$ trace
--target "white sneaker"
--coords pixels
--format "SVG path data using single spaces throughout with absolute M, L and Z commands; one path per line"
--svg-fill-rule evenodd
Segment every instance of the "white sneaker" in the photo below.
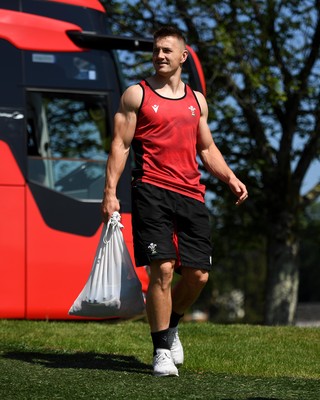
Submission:
M 178 370 L 174 364 L 171 354 L 170 350 L 164 349 L 156 349 L 156 354 L 153 359 L 153 365 L 154 373 L 153 371 L 154 376 L 160 377 L 167 376 L 179 376 L 178 371 Z
M 168 337 L 168 341 L 170 348 L 172 358 L 175 365 L 182 365 L 184 361 L 184 353 L 183 348 L 181 342 L 179 338 L 178 329 L 177 327 L 173 328 L 169 328 Z

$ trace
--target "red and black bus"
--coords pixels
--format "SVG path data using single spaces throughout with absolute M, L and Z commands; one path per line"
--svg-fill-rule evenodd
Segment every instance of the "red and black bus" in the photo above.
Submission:
M 111 35 L 106 11 L 98 0 L 0 0 L 0 183 L 0 318 L 35 319 L 69 319 L 68 310 L 87 280 L 102 227 L 100 207 L 104 183 L 105 165 L 111 140 L 113 119 L 121 94 L 128 83 L 124 78 L 125 67 L 121 60 L 131 58 L 140 52 L 152 52 L 152 40 Z M 130 189 L 132 158 L 129 159 L 117 190 L 120 199 L 124 238 L 132 256 Z M 191 47 L 187 74 L 194 89 L 206 91 L 200 63 Z M 148 276 L 145 269 L 139 267 L 137 271 L 144 293 L 148 285 Z

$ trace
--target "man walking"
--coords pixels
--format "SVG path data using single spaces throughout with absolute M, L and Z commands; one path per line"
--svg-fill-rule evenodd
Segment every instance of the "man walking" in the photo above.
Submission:
M 102 210 L 106 222 L 114 212 L 120 210 L 120 205 L 116 195 L 116 189 L 131 147 L 135 155 L 135 167 L 133 171 L 132 192 L 132 219 L 135 259 L 137 266 L 150 265 L 150 281 L 146 299 L 146 308 L 154 350 L 153 355 L 154 376 L 178 376 L 177 366 L 184 362 L 183 348 L 178 333 L 178 324 L 185 311 L 195 302 L 207 282 L 211 265 L 211 246 L 208 213 L 204 203 L 205 186 L 200 183 L 200 174 L 196 158 L 198 154 L 208 172 L 227 184 L 237 198 L 236 204 L 240 205 L 248 196 L 247 189 L 228 166 L 214 142 L 207 122 L 208 108 L 205 98 L 200 92 L 195 92 L 181 80 L 182 67 L 188 56 L 185 40 L 180 31 L 173 27 L 163 27 L 154 33 L 153 62 L 155 74 L 139 83 L 128 88 L 122 96 L 119 109 L 114 118 L 114 136 L 106 169 L 106 180 Z M 174 271 L 182 275 L 175 288 L 171 288 Z

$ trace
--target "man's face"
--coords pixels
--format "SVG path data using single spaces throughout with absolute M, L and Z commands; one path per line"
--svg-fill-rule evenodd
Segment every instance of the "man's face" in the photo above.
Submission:
M 174 36 L 168 36 L 166 37 L 160 38 L 155 41 L 153 51 L 153 62 L 156 72 L 161 75 L 170 75 L 180 68 L 185 61 L 187 57 L 187 51 L 185 48 L 183 41 Z

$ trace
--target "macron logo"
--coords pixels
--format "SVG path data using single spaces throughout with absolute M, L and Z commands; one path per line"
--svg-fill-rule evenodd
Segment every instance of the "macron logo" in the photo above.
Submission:
M 152 107 L 155 113 L 157 113 L 159 106 L 160 105 L 153 105 Z

